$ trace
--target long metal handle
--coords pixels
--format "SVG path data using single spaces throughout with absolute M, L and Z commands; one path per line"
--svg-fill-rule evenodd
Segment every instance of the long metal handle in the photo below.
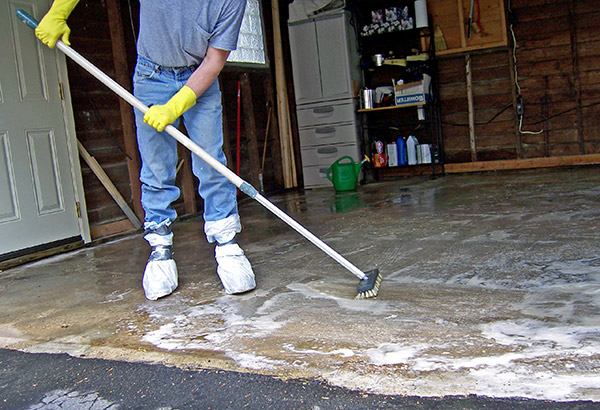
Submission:
M 243 192 L 261 204 L 299 233 L 359 278 L 362 279 L 367 275 L 359 269 L 292 218 L 263 196 L 251 185 L 218 161 L 196 144 L 188 137 L 171 124 L 164 128 L 166 132 L 224 176 Z M 115 81 L 62 41 L 58 39 L 56 47 L 126 101 L 144 114 L 149 108 Z M 34 30 L 39 22 L 22 10 L 16 10 L 17 17 Z

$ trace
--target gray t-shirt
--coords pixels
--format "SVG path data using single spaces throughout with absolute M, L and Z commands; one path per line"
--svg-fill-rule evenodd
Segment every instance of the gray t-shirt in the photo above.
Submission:
M 173 67 L 196 65 L 200 63 L 205 56 L 208 46 L 224 50 L 235 50 L 242 20 L 247 0 L 140 0 L 140 28 L 137 46 L 137 54 L 159 65 Z

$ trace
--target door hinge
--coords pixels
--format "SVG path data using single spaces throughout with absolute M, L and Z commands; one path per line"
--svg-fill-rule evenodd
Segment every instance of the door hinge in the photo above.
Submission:
M 59 91 L 61 100 L 64 100 L 65 99 L 64 92 L 63 84 L 61 81 L 59 84 Z
M 76 206 L 76 213 L 78 218 L 80 219 L 81 217 L 81 213 L 80 202 L 78 201 L 77 200 L 75 204 Z

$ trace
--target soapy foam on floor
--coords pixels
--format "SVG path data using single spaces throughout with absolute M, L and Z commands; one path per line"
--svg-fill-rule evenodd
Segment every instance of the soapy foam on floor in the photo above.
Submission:
M 294 321 L 293 314 L 286 309 L 288 298 L 320 299 L 325 303 L 335 303 L 343 314 L 363 314 L 420 326 L 419 320 L 395 315 L 400 302 L 377 300 L 372 303 L 350 300 L 322 290 L 323 281 L 318 280 L 305 283 L 291 283 L 286 286 L 289 292 L 272 295 L 263 292 L 255 297 L 265 298 L 253 312 L 242 312 L 239 298 L 223 297 L 208 305 L 189 306 L 177 314 L 147 308 L 149 315 L 162 325 L 146 335 L 144 340 L 164 349 L 205 349 L 220 350 L 242 367 L 255 370 L 270 370 L 289 367 L 309 369 L 310 357 L 329 358 L 331 367 L 348 360 L 362 362 L 363 375 L 370 378 L 361 382 L 373 386 L 372 391 L 385 393 L 403 386 L 427 391 L 427 377 L 448 378 L 450 384 L 433 394 L 449 394 L 449 389 L 458 394 L 477 394 L 500 397 L 515 396 L 561 400 L 575 399 L 580 389 L 588 389 L 587 397 L 597 397 L 600 401 L 600 395 L 588 391 L 600 390 L 600 380 L 588 363 L 600 364 L 600 331 L 596 314 L 578 319 L 574 312 L 577 305 L 594 305 L 600 288 L 600 270 L 597 258 L 571 261 L 530 261 L 521 263 L 537 273 L 524 281 L 502 278 L 498 280 L 486 274 L 492 269 L 456 275 L 450 278 L 417 278 L 408 276 L 404 268 L 392 281 L 396 283 L 429 283 L 444 287 L 477 288 L 522 292 L 522 300 L 512 308 L 529 312 L 532 318 L 525 320 L 503 320 L 480 324 L 480 339 L 461 340 L 440 336 L 418 344 L 386 343 L 374 347 L 368 346 L 339 349 L 320 346 L 312 348 L 300 347 L 288 342 L 282 345 L 283 351 L 294 354 L 284 360 L 245 349 L 243 339 L 271 336 L 286 323 Z M 194 335 L 194 318 L 210 319 L 211 326 L 202 325 L 201 335 Z M 345 373 L 322 369 L 330 381 L 339 382 Z M 439 327 L 456 328 L 456 324 L 440 318 L 434 321 Z M 556 293 L 565 295 L 564 300 L 557 300 Z M 359 379 L 340 381 L 346 385 Z M 553 303 L 552 308 L 538 304 Z M 377 378 L 381 383 L 372 383 Z
M 356 356 L 353 350 L 345 348 L 346 349 L 337 349 L 329 351 L 323 351 L 315 349 L 300 349 L 296 348 L 291 344 L 283 344 L 283 348 L 287 351 L 290 351 L 297 354 L 308 355 L 314 354 L 319 355 L 325 355 L 340 356 L 346 358 Z
M 197 306 L 189 306 L 189 301 L 172 299 L 173 303 L 162 305 L 163 309 L 151 304 L 144 307 L 150 317 L 156 322 L 160 324 L 158 328 L 145 334 L 141 341 L 150 343 L 162 349 L 171 350 L 202 349 L 210 349 L 224 351 L 235 360 L 240 359 L 239 365 L 245 367 L 251 363 L 254 370 L 263 362 L 267 367 L 273 365 L 268 359 L 257 356 L 253 359 L 248 355 L 237 354 L 230 347 L 234 345 L 233 341 L 244 337 L 253 338 L 261 338 L 285 325 L 286 320 L 278 321 L 281 312 L 264 313 L 269 310 L 269 306 L 262 306 L 262 310 L 251 317 L 244 316 L 240 311 L 240 307 L 237 303 L 235 297 L 226 296 L 217 299 L 213 304 Z M 201 329 L 196 326 L 197 321 L 203 324 Z

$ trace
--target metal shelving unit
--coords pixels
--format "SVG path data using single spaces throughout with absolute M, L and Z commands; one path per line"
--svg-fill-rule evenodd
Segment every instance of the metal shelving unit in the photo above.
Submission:
M 443 142 L 439 98 L 439 89 L 433 30 L 430 17 L 428 27 L 388 32 L 359 38 L 359 43 L 364 86 L 373 89 L 379 86 L 392 85 L 392 79 L 398 79 L 404 76 L 409 79 L 414 75 L 407 66 L 389 65 L 375 66 L 371 58 L 376 54 L 387 56 L 391 52 L 395 58 L 404 58 L 417 50 L 422 54 L 427 54 L 428 58 L 423 61 L 415 61 L 411 68 L 418 72 L 417 66 L 431 76 L 430 91 L 431 98 L 428 102 L 400 105 L 378 106 L 367 109 L 359 109 L 362 133 L 361 141 L 363 152 L 373 158 L 373 141 L 380 140 L 386 144 L 395 141 L 401 136 L 416 135 L 420 143 L 432 144 L 432 164 L 426 164 L 380 168 L 370 167 L 375 179 L 396 176 L 429 174 L 433 177 L 444 174 Z M 373 9 L 383 9 L 407 3 L 405 1 L 390 1 L 359 2 L 357 21 L 363 25 Z M 418 109 L 422 110 L 425 119 L 419 119 Z

